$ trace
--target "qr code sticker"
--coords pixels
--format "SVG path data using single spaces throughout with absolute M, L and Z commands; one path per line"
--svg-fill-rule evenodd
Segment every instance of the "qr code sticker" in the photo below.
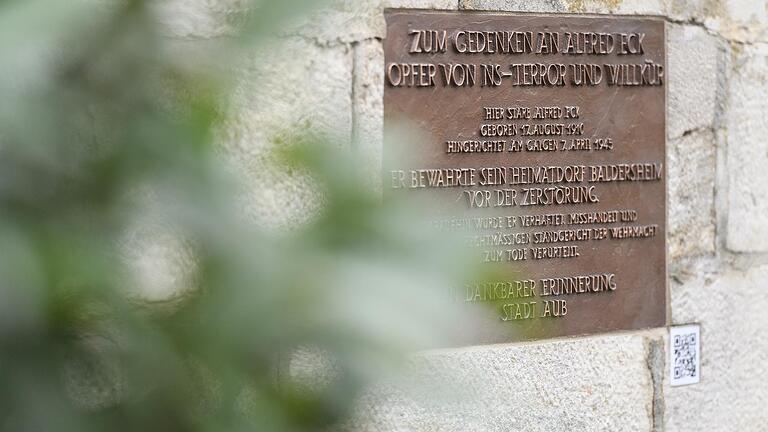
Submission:
M 670 351 L 671 357 L 670 362 L 671 368 L 670 372 L 671 378 L 671 385 L 675 386 L 698 383 L 700 380 L 700 328 L 696 325 L 690 326 L 674 327 L 670 328 Z

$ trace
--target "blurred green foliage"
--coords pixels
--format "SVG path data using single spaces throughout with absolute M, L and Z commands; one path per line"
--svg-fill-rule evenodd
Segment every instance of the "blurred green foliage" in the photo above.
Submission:
M 465 258 L 412 222 L 412 214 L 397 204 L 384 205 L 362 185 L 366 183 L 349 153 L 339 152 L 318 137 L 287 138 L 283 162 L 312 175 L 322 186 L 324 206 L 314 222 L 290 232 L 267 231 L 248 221 L 237 207 L 237 184 L 217 156 L 216 133 L 226 121 L 227 92 L 231 84 L 226 63 L 260 42 L 307 2 L 263 1 L 234 20 L 244 33 L 201 55 L 216 59 L 217 68 L 176 55 L 162 31 L 153 1 L 20 0 L 2 2 L 0 15 L 0 242 L 0 431 L 227 431 L 231 430 L 298 431 L 331 428 L 343 422 L 363 386 L 392 368 L 408 351 L 436 343 L 463 323 L 441 289 L 466 276 Z M 124 239 L 149 219 L 164 227 L 127 243 L 141 252 L 142 243 L 172 239 L 170 251 L 186 257 L 182 291 L 172 302 L 151 305 L 140 296 L 142 278 L 128 262 Z M 303 352 L 329 359 L 333 366 L 319 373 L 317 382 L 290 371 L 293 358 Z

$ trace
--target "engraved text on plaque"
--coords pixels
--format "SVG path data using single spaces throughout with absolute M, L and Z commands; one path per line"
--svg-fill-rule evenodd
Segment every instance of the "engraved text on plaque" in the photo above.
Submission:
M 408 121 L 426 138 L 418 148 L 399 148 L 390 143 L 384 152 L 405 155 L 384 167 L 384 185 L 388 193 L 417 195 L 436 210 L 432 226 L 464 235 L 480 262 L 500 268 L 503 277 L 469 283 L 459 289 L 459 302 L 486 303 L 494 310 L 493 324 L 476 342 L 497 342 L 662 326 L 666 324 L 667 302 L 666 280 L 665 29 L 663 20 L 645 17 L 611 17 L 388 10 L 385 46 L 385 123 Z

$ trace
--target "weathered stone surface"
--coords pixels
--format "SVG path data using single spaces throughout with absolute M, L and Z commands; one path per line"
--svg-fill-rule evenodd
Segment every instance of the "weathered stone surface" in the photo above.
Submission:
M 764 2 L 748 0 L 664 0 L 666 7 L 664 14 L 675 20 L 701 24 L 714 33 L 718 34 L 727 39 L 743 41 L 766 41 L 766 24 L 768 20 Z
M 460 0 L 459 6 L 464 9 L 530 12 L 556 12 L 579 13 L 665 15 L 675 20 L 699 24 L 727 39 L 742 41 L 765 41 L 768 36 L 766 29 L 768 22 L 768 16 L 764 2 L 748 0 L 709 0 L 705 1 L 695 0 Z
M 412 8 L 429 9 L 450 10 L 457 9 L 459 5 L 457 0 L 381 0 L 383 7 L 400 8 Z
M 668 144 L 669 235 L 668 239 L 670 272 L 677 273 L 681 258 L 714 254 L 715 249 L 715 233 L 716 137 L 714 132 L 718 127 L 719 115 L 725 97 L 724 81 L 727 58 L 725 44 L 700 26 L 667 24 L 667 83 L 668 87 L 667 120 Z
M 698 0 L 664 0 L 666 7 L 665 14 L 676 20 L 702 24 L 708 18 L 725 15 L 721 0 L 710 0 L 706 1 Z
M 666 9 L 663 0 L 565 0 L 569 12 L 591 13 L 612 14 L 661 14 Z
M 354 129 L 353 144 L 358 151 L 364 165 L 367 176 L 371 181 L 370 186 L 379 192 L 381 188 L 380 175 L 382 169 L 383 113 L 384 59 L 382 43 L 377 40 L 363 41 L 354 48 L 354 68 L 355 72 L 353 94 L 353 105 Z
M 768 45 L 759 44 L 754 46 L 744 46 L 734 50 L 733 59 L 733 68 L 728 79 L 728 98 L 729 104 L 726 117 L 727 135 L 727 158 L 728 186 L 727 245 L 730 250 L 741 252 L 768 252 L 768 190 L 764 186 L 768 181 L 768 70 L 765 66 L 768 62 Z
M 768 15 L 765 2 L 749 0 L 721 0 L 721 7 L 711 11 L 711 16 L 705 22 L 709 27 L 721 34 L 726 38 L 745 41 L 761 41 L 766 39 L 766 29 L 768 29 Z M 715 13 L 720 11 L 720 15 Z
M 285 34 L 297 34 L 310 39 L 321 45 L 329 45 L 337 43 L 348 43 L 371 38 L 384 38 L 386 29 L 383 14 L 382 0 L 336 0 L 329 2 L 329 6 L 303 17 L 300 17 L 286 27 Z
M 545 0 L 460 0 L 460 7 L 465 9 L 530 12 L 558 12 L 581 13 L 622 14 L 661 14 L 666 9 L 662 0 Z
M 458 8 L 458 0 L 333 0 L 330 6 L 301 19 L 297 20 L 295 24 L 286 29 L 287 34 L 294 33 L 314 40 L 321 45 L 328 45 L 336 43 L 349 43 L 376 38 L 380 39 L 386 37 L 386 28 L 383 12 L 385 8 L 409 8 L 451 10 Z
M 170 0 L 152 3 L 162 20 L 168 36 L 183 38 L 210 38 L 229 34 L 235 30 L 238 17 L 246 11 L 250 2 L 246 0 L 210 0 L 206 1 L 190 0 Z
M 313 40 L 322 45 L 349 43 L 366 39 L 384 37 L 383 8 L 394 7 L 449 10 L 458 9 L 539 12 L 666 15 L 675 20 L 701 24 L 711 31 L 729 39 L 747 42 L 768 40 L 768 14 L 763 3 L 751 0 L 710 0 L 706 1 L 690 0 L 331 0 L 327 8 L 285 24 L 285 34 L 299 35 Z M 252 8 L 253 2 L 246 0 L 170 0 L 155 3 L 170 36 L 184 38 L 210 38 L 231 34 L 244 13 Z
M 726 53 L 724 44 L 718 39 L 699 26 L 667 24 L 667 56 L 668 67 L 667 71 L 668 97 L 668 137 L 673 138 L 679 137 L 688 131 L 705 128 L 713 128 L 718 110 L 724 95 L 723 85 L 726 62 Z
M 714 200 L 715 186 L 716 148 L 714 132 L 706 130 L 694 132 L 668 142 L 668 184 L 669 206 L 668 212 L 669 228 L 668 245 L 669 249 L 668 258 L 671 265 L 675 265 L 677 260 L 682 257 L 710 254 L 715 252 L 715 209 Z
M 243 204 L 245 212 L 263 224 L 279 227 L 287 227 L 309 220 L 318 212 L 321 198 L 306 176 L 276 168 L 274 163 L 274 150 L 297 136 L 319 133 L 325 134 L 330 143 L 346 146 L 352 134 L 352 51 L 345 46 L 321 48 L 308 41 L 291 39 L 269 50 L 256 53 L 244 64 L 238 72 L 240 82 L 235 92 L 232 122 L 222 131 L 221 142 L 234 168 L 243 175 L 247 189 L 244 193 Z
M 735 272 L 709 276 L 702 272 L 699 277 L 683 285 L 674 287 L 671 292 L 672 320 L 675 324 L 701 323 L 701 383 L 685 387 L 665 388 L 666 422 L 666 431 L 745 431 L 761 430 L 768 422 L 768 410 L 764 409 L 768 401 L 768 388 L 765 384 L 765 366 L 768 361 L 768 338 L 764 337 L 764 330 L 768 324 L 768 315 L 764 312 L 768 306 L 768 296 L 763 295 L 768 282 L 768 265 L 750 269 L 743 273 Z
M 541 12 L 568 12 L 568 2 L 565 0 L 460 0 L 460 8 L 470 10 L 485 10 L 508 11 Z
M 637 334 L 550 342 L 518 346 L 502 345 L 432 352 L 417 356 L 413 359 L 411 372 L 403 384 L 383 386 L 365 396 L 360 402 L 359 411 L 349 430 L 362 431 L 527 431 L 590 431 L 651 430 L 653 393 L 647 358 L 647 337 Z
M 304 8 L 298 8 L 294 17 L 281 25 L 281 34 L 288 36 L 298 36 L 309 39 L 320 45 L 344 44 L 366 39 L 384 37 L 385 28 L 383 14 L 383 7 L 406 7 L 456 9 L 456 0 L 331 0 L 321 3 L 307 1 Z M 246 13 L 258 13 L 259 1 L 247 0 L 170 0 L 156 3 L 155 6 L 169 36 L 190 39 L 208 39 L 233 34 Z

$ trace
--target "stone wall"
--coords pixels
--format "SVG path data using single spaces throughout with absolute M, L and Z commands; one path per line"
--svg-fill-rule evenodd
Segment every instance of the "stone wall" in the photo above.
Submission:
M 245 203 L 254 218 L 278 226 L 306 219 L 316 204 L 301 180 L 265 169 L 271 134 L 286 124 L 330 128 L 344 142 L 360 142 L 356 149 L 377 173 L 381 162 L 384 7 L 553 13 L 642 14 L 665 16 L 667 23 L 668 82 L 669 262 L 671 324 L 700 323 L 702 333 L 702 383 L 673 389 L 668 385 L 666 329 L 537 342 L 442 350 L 415 355 L 413 366 L 416 379 L 430 381 L 448 378 L 469 393 L 464 404 L 435 404 L 431 398 L 384 388 L 362 399 L 354 429 L 369 431 L 607 431 L 626 430 L 711 431 L 762 430 L 768 426 L 768 379 L 768 338 L 761 333 L 768 323 L 768 205 L 768 163 L 768 10 L 760 0 L 346 0 L 299 22 L 282 36 L 281 53 L 259 52 L 240 70 L 242 81 L 236 94 L 240 113 L 225 136 L 225 147 L 253 186 Z M 186 42 L 214 39 L 229 32 L 227 15 L 243 7 L 238 0 L 168 2 L 169 36 Z M 283 197 L 298 195 L 306 199 L 286 201 Z M 279 68 L 269 68 L 270 62 L 280 62 Z M 258 74 L 259 83 L 248 80 Z

